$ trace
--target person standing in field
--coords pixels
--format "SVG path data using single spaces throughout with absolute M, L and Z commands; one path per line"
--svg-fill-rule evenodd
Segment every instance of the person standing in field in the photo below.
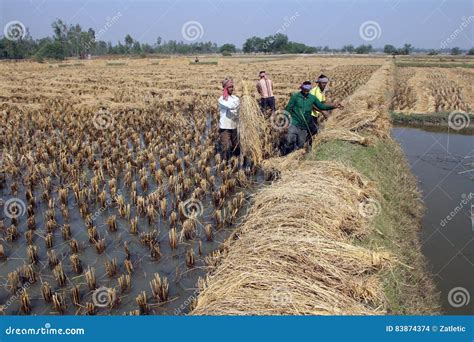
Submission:
M 293 94 L 290 99 L 285 109 L 285 115 L 291 120 L 288 129 L 284 154 L 288 154 L 296 149 L 302 148 L 307 140 L 311 137 L 312 126 L 315 124 L 312 115 L 313 106 L 322 111 L 330 110 L 343 107 L 339 104 L 331 105 L 324 104 L 315 96 L 309 93 L 312 89 L 312 85 L 310 81 L 305 81 L 300 87 L 300 91 Z
M 220 114 L 219 127 L 221 152 L 224 159 L 229 160 L 234 155 L 239 155 L 240 151 L 238 139 L 238 134 L 237 130 L 240 105 L 240 100 L 237 96 L 233 95 L 234 89 L 234 84 L 232 78 L 227 77 L 222 81 L 223 93 L 218 100 Z
M 268 107 L 271 111 L 271 115 L 275 113 L 275 99 L 273 93 L 273 87 L 271 79 L 269 79 L 265 71 L 259 71 L 259 79 L 256 85 L 257 90 L 261 97 L 260 100 L 260 106 L 261 110 L 264 115 L 266 114 Z
M 311 89 L 310 94 L 314 95 L 319 101 L 325 104 L 329 105 L 334 106 L 334 104 L 326 103 L 326 99 L 325 94 L 328 88 L 329 78 L 322 74 L 315 80 L 316 86 Z M 319 129 L 319 122 L 323 121 L 329 117 L 329 112 L 327 111 L 318 110 L 317 108 L 313 108 L 312 113 L 314 123 L 311 134 L 314 135 L 318 133 Z

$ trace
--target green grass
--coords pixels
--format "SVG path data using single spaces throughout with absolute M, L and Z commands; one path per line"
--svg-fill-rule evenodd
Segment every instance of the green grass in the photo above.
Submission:
M 422 127 L 425 129 L 430 129 L 433 131 L 447 131 L 449 127 L 449 120 L 448 120 L 450 113 L 446 112 L 430 113 L 427 114 L 423 113 L 419 113 L 407 114 L 395 112 L 390 112 L 391 121 L 396 125 L 412 127 Z M 474 114 L 466 113 L 469 118 L 470 126 L 463 128 L 459 130 L 449 130 L 452 132 L 462 134 L 474 134 Z
M 198 62 L 191 62 L 188 64 L 193 65 L 218 65 L 218 61 L 202 61 Z
M 449 68 L 458 68 L 456 67 L 465 68 L 474 68 L 474 63 L 455 63 L 435 62 L 395 62 L 396 67 L 428 67 Z
M 423 124 L 429 123 L 442 125 L 443 124 L 448 124 L 448 119 L 449 113 L 443 113 L 421 114 L 423 113 L 406 114 L 395 112 L 391 112 L 390 114 L 392 122 L 399 124 Z
M 106 62 L 106 65 L 109 66 L 123 66 L 128 64 L 124 62 L 123 62 Z
M 420 228 L 423 211 L 416 185 L 416 181 L 411 172 L 402 151 L 396 142 L 391 139 L 384 139 L 377 142 L 372 146 L 363 146 L 341 141 L 330 141 L 318 147 L 309 154 L 309 159 L 318 160 L 335 160 L 340 161 L 356 169 L 370 180 L 375 182 L 382 196 L 380 213 L 372 221 L 374 230 L 368 237 L 355 243 L 374 249 L 382 247 L 392 253 L 399 262 L 395 263 L 393 269 L 383 271 L 384 291 L 388 301 L 389 314 L 430 314 L 437 313 L 439 306 L 438 296 L 435 291 L 432 281 L 427 272 L 424 258 L 418 240 L 418 232 Z
M 287 57 L 276 57 L 270 58 L 272 57 L 264 58 L 258 58 L 246 61 L 240 61 L 239 64 L 250 64 L 254 63 L 271 62 L 285 60 L 297 58 L 293 56 L 289 56 Z
M 57 66 L 62 68 L 65 67 L 77 67 L 84 66 L 84 64 L 82 63 L 76 63 L 72 64 L 60 64 Z

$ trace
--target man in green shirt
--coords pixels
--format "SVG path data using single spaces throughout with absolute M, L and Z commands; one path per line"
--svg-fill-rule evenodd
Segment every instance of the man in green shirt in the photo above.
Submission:
M 337 108 L 342 108 L 342 104 L 326 105 L 318 100 L 314 95 L 310 94 L 310 90 L 312 89 L 312 85 L 310 81 L 305 81 L 300 88 L 300 92 L 294 93 L 291 97 L 285 109 L 285 114 L 291 119 L 287 135 L 286 142 L 285 155 L 295 150 L 303 147 L 307 139 L 311 137 L 311 133 L 314 123 L 311 113 L 312 114 L 313 106 L 320 110 L 331 110 Z

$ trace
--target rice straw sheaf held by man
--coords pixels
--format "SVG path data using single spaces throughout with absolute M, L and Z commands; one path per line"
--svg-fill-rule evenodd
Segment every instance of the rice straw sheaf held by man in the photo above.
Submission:
M 342 108 L 341 104 L 327 104 L 321 101 L 326 99 L 320 95 L 318 91 L 311 92 L 313 88 L 310 81 L 305 81 L 300 87 L 300 91 L 293 94 L 290 99 L 285 109 L 285 114 L 290 122 L 284 144 L 283 144 L 281 153 L 285 155 L 297 149 L 303 148 L 304 144 L 311 141 L 311 137 L 318 132 L 318 118 L 313 116 L 313 111 L 318 110 L 318 116 L 321 111 L 326 118 L 326 114 L 322 111 L 328 111 L 338 108 Z M 234 93 L 234 83 L 232 78 L 226 77 L 222 82 L 223 92 L 218 100 L 220 116 L 219 125 L 219 140 L 221 153 L 224 159 L 228 160 L 233 156 L 239 156 L 241 148 L 239 142 L 239 112 L 241 108 L 241 103 L 239 98 Z M 261 80 L 257 89 L 261 96 L 273 95 L 270 91 L 272 86 L 265 78 L 266 74 L 260 72 Z M 324 90 L 321 84 L 327 85 L 327 78 L 323 75 L 317 79 L 318 88 Z M 260 106 L 263 111 L 268 107 L 274 109 L 265 102 L 265 106 Z M 261 83 L 265 83 L 267 92 L 264 94 Z

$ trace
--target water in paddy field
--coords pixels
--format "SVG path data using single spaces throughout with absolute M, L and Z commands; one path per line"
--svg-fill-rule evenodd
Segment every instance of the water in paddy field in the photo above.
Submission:
M 131 289 L 124 293 L 119 293 L 120 303 L 114 309 L 98 305 L 96 315 L 119 315 L 138 308 L 136 298 L 142 291 L 146 291 L 150 308 L 149 314 L 160 315 L 181 315 L 189 313 L 191 301 L 197 298 L 197 278 L 206 276 L 205 257 L 219 248 L 232 232 L 244 216 L 249 207 L 247 199 L 238 215 L 235 223 L 215 230 L 213 241 L 207 241 L 203 228 L 205 224 L 213 222 L 211 198 L 207 195 L 203 200 L 203 212 L 197 219 L 196 237 L 192 240 L 179 242 L 177 249 L 172 250 L 168 242 L 169 223 L 167 219 L 160 218 L 150 225 L 145 217 L 139 217 L 138 224 L 139 232 L 149 232 L 156 230 L 161 256 L 160 260 L 153 260 L 147 247 L 141 244 L 139 235 L 131 235 L 128 231 L 129 221 L 118 216 L 114 203 L 109 203 L 103 211 L 97 207 L 94 211 L 101 214 L 94 217 L 94 224 L 101 238 L 105 238 L 107 246 L 105 252 L 99 255 L 89 245 L 84 222 L 74 204 L 73 194 L 69 193 L 72 237 L 79 241 L 79 257 L 83 266 L 83 272 L 77 275 L 72 271 L 69 259 L 70 253 L 68 242 L 63 241 L 58 228 L 55 232 L 53 249 L 44 248 L 44 229 L 37 229 L 35 243 L 38 247 L 39 262 L 35 267 L 39 275 L 37 280 L 33 283 L 26 281 L 21 288 L 12 292 L 8 288 L 7 274 L 28 263 L 25 237 L 22 233 L 17 240 L 7 244 L 3 241 L 8 255 L 8 260 L 0 260 L 0 305 L 4 305 L 6 314 L 16 315 L 20 313 L 20 296 L 22 291 L 26 290 L 30 296 L 33 315 L 42 315 L 57 314 L 50 305 L 45 304 L 41 292 L 41 283 L 47 282 L 57 291 L 65 295 L 67 307 L 64 313 L 69 315 L 79 313 L 78 308 L 71 303 L 70 290 L 74 284 L 80 288 L 82 305 L 88 302 L 93 302 L 94 293 L 104 287 L 117 288 L 117 279 L 120 274 L 125 274 L 124 267 L 125 254 L 123 242 L 127 242 L 134 270 L 131 276 Z M 160 303 L 151 298 L 150 282 L 156 272 L 169 281 L 169 298 L 165 303 Z M 47 251 L 54 249 L 66 272 L 67 284 L 63 287 L 56 285 L 52 269 L 48 264 Z M 87 289 L 84 273 L 88 266 L 95 268 L 98 290 Z M 117 259 L 119 272 L 116 276 L 108 277 L 106 273 L 105 262 L 114 258 Z M 117 232 L 108 232 L 106 219 L 111 214 L 117 214 Z M 259 171 L 254 177 L 256 184 L 250 189 L 238 189 L 245 192 L 247 198 L 264 179 Z M 195 264 L 192 268 L 186 265 L 186 252 L 190 249 L 195 250 Z M 18 226 L 20 232 L 27 231 L 26 222 L 23 216 Z M 38 213 L 46 211 L 48 205 L 42 202 L 38 209 Z M 129 201 L 129 196 L 125 188 L 118 191 Z M 58 214 L 59 225 L 63 223 Z
M 151 223 L 143 214 L 139 214 L 134 204 L 131 209 L 131 218 L 136 217 L 138 233 L 132 234 L 130 230 L 130 220 L 119 215 L 117 201 L 112 200 L 109 187 L 106 204 L 103 208 L 94 197 L 88 202 L 92 223 L 97 232 L 98 239 L 105 239 L 105 250 L 99 254 L 92 244 L 74 192 L 70 190 L 67 196 L 67 203 L 70 219 L 66 221 L 59 209 L 58 180 L 53 178 L 53 190 L 50 195 L 55 201 L 53 208 L 57 225 L 52 231 L 52 246 L 46 246 L 46 231 L 44 223 L 49 202 L 42 199 L 42 190 L 40 186 L 35 187 L 35 227 L 32 245 L 37 247 L 37 260 L 32 267 L 37 272 L 34 280 L 27 279 L 22 272 L 15 286 L 10 286 L 9 276 L 24 266 L 30 264 L 26 234 L 28 228 L 26 210 L 22 209 L 17 221 L 18 237 L 12 241 L 7 241 L 7 230 L 12 223 L 8 213 L 6 201 L 15 198 L 24 204 L 28 202 L 25 196 L 25 187 L 20 182 L 17 195 L 11 193 L 11 177 L 7 176 L 2 188 L 0 182 L 0 224 L 0 244 L 6 255 L 5 259 L 0 258 L 0 314 L 21 315 L 20 303 L 23 293 L 27 293 L 31 303 L 31 315 L 59 314 L 50 302 L 46 303 L 41 292 L 42 284 L 47 283 L 51 286 L 53 293 L 62 294 L 66 304 L 63 314 L 87 314 L 87 304 L 95 304 L 96 315 L 120 315 L 139 308 L 136 298 L 145 291 L 149 309 L 146 313 L 154 315 L 184 315 L 190 311 L 190 305 L 197 296 L 198 279 L 205 276 L 207 271 L 206 258 L 219 248 L 245 216 L 250 204 L 250 196 L 265 182 L 262 170 L 245 168 L 247 174 L 248 186 L 236 185 L 235 189 L 229 190 L 227 203 L 241 193 L 243 197 L 242 206 L 235 213 L 235 219 L 217 227 L 214 215 L 215 206 L 209 190 L 199 201 L 190 201 L 197 206 L 195 237 L 179 239 L 176 249 L 171 249 L 169 233 L 171 226 L 169 218 L 171 212 L 179 212 L 176 207 L 176 196 L 170 192 L 168 186 L 164 197 L 168 201 L 164 217 L 159 216 Z M 169 282 L 168 300 L 159 300 L 152 295 L 151 284 L 156 273 Z M 66 278 L 65 285 L 58 284 L 54 268 L 49 262 L 49 255 L 53 250 L 62 266 Z M 117 194 L 122 195 L 126 203 L 133 203 L 130 193 L 130 187 L 125 185 L 123 177 L 117 179 Z M 206 164 L 212 168 L 213 186 L 218 190 L 225 180 L 213 161 Z M 107 289 L 117 289 L 118 303 L 109 308 L 105 291 Z M 149 189 L 145 190 L 138 186 L 138 196 L 148 196 L 157 190 L 157 183 L 151 179 Z M 130 274 L 131 288 L 120 292 L 119 276 Z M 85 276 L 88 267 L 95 269 L 96 287 L 90 287 Z M 159 248 L 161 257 L 152 257 L 148 243 L 151 238 Z M 73 254 L 77 255 L 82 265 L 82 271 L 76 271 L 70 258 Z M 69 223 L 71 230 L 71 239 L 64 239 L 60 228 Z M 117 273 L 108 274 L 106 264 L 115 259 L 117 263 Z M 111 232 L 106 220 L 112 215 L 116 216 L 117 229 Z M 79 289 L 79 305 L 74 304 L 71 293 L 74 286 Z M 204 227 L 208 224 L 212 225 L 213 239 L 208 241 Z M 211 127 L 210 116 L 201 143 L 203 143 Z M 195 262 L 188 266 L 187 258 L 192 249 Z M 70 243 L 74 239 L 78 244 L 78 251 L 73 252 Z M 84 169 L 88 184 L 92 175 L 89 169 Z M 181 202 L 192 198 L 189 191 L 182 196 Z M 125 264 L 128 259 L 134 267 L 130 273 Z M 178 236 L 182 231 L 182 223 L 177 223 Z M 183 166 L 183 170 L 188 172 L 192 167 Z M 228 205 L 221 208 L 229 213 Z M 145 148 L 145 139 L 140 142 Z M 178 158 L 184 152 L 178 151 Z M 245 170 L 240 165 L 237 170 Z
M 426 209 L 420 239 L 422 250 L 428 261 L 430 271 L 441 293 L 442 309 L 445 314 L 474 314 L 474 135 L 462 135 L 455 131 L 443 132 L 413 128 L 397 127 L 392 130 L 393 136 L 402 146 L 414 174 L 418 179 Z

